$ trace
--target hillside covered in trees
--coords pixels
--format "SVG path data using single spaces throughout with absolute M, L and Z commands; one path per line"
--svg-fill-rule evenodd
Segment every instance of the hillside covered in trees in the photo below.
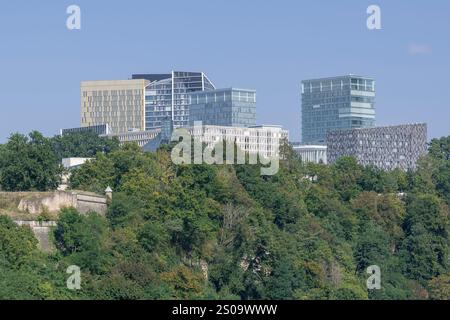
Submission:
M 422 158 L 416 172 L 385 172 L 369 167 L 362 167 L 352 158 L 342 158 L 332 166 L 303 164 L 288 146 L 283 147 L 284 159 L 276 176 L 261 176 L 258 165 L 173 165 L 170 156 L 170 146 L 164 146 L 156 153 L 143 153 L 135 144 L 119 147 L 118 143 L 84 136 L 56 138 L 46 138 L 35 132 L 29 136 L 13 135 L 7 144 L 0 146 L 0 188 L 5 191 L 52 190 L 57 186 L 61 169 L 58 164 L 61 158 L 67 156 L 95 156 L 95 160 L 87 163 L 73 173 L 70 182 L 73 189 L 101 192 L 109 185 L 115 191 L 106 218 L 96 214 L 80 215 L 71 207 L 62 211 L 53 237 L 57 251 L 50 254 L 39 252 L 31 230 L 15 225 L 8 217 L 0 217 L 0 299 L 450 299 L 449 237 L 450 173 L 450 137 L 431 142 L 429 156 Z M 66 288 L 66 268 L 71 265 L 80 266 L 82 273 L 81 290 L 71 291 Z M 381 290 L 368 290 L 366 268 L 377 264 L 381 269 Z

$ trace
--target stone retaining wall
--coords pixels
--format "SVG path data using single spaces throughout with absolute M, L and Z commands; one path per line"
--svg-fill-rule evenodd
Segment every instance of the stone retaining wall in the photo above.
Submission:
M 38 248 L 45 252 L 51 252 L 55 249 L 53 244 L 50 239 L 50 233 L 52 229 L 58 224 L 54 221 L 45 222 L 33 221 L 13 221 L 20 226 L 28 226 L 33 232 L 38 241 Z
M 104 196 L 73 191 L 56 191 L 58 192 L 46 193 L 27 193 L 27 197 L 22 198 L 18 206 L 18 211 L 26 212 L 32 215 L 38 215 L 46 211 L 51 213 L 58 212 L 65 207 L 75 207 L 80 213 L 84 214 L 92 211 L 104 215 L 107 209 L 107 198 Z

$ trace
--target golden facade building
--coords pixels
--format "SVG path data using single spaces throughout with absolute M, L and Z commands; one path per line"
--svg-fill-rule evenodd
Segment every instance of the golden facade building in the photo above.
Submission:
M 108 124 L 110 132 L 114 134 L 123 133 L 130 131 L 145 131 L 145 88 L 149 82 L 144 79 L 135 79 L 133 80 L 92 81 L 83 81 L 81 84 L 81 127 L 87 127 Z

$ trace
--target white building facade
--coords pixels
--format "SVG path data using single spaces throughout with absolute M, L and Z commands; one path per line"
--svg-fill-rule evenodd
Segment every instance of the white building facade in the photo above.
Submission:
M 320 163 L 327 164 L 327 146 L 319 145 L 293 145 L 293 147 L 294 151 L 298 154 L 302 161 L 306 163 L 314 163 L 318 164 Z
M 223 140 L 231 142 L 235 141 L 237 146 L 243 151 L 249 153 L 256 154 L 256 153 L 267 158 L 271 158 L 280 156 L 280 147 L 283 141 L 288 141 L 289 137 L 289 132 L 280 126 L 265 125 L 248 127 L 237 127 L 201 125 L 196 125 L 193 127 L 189 127 L 188 131 L 192 136 L 208 146 L 212 148 L 214 145 Z
M 128 143 L 138 143 L 139 147 L 143 147 L 151 141 L 155 139 L 161 131 L 161 129 L 155 129 L 151 130 L 143 131 L 135 130 L 131 130 L 127 132 L 116 134 L 100 135 L 100 137 L 105 137 L 110 138 L 117 137 L 121 145 Z

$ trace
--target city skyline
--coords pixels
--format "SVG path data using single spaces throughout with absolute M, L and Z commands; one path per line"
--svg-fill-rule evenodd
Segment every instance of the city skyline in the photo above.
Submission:
M 291 132 L 291 141 L 300 141 L 301 80 L 326 77 L 353 73 L 374 78 L 377 83 L 377 126 L 404 123 L 428 122 L 429 139 L 448 134 L 448 120 L 450 113 L 446 104 L 450 97 L 450 92 L 446 90 L 449 46 L 443 39 L 450 23 L 446 17 L 450 4 L 446 3 L 435 4 L 377 1 L 381 9 L 382 30 L 368 30 L 366 26 L 366 10 L 371 1 L 335 3 L 320 0 L 316 3 L 285 1 L 279 4 L 266 3 L 255 6 L 251 3 L 239 3 L 238 7 L 220 2 L 212 4 L 204 0 L 189 4 L 179 1 L 169 4 L 161 3 L 150 5 L 143 1 L 134 1 L 135 5 L 125 6 L 117 3 L 77 1 L 82 11 L 82 30 L 69 31 L 65 26 L 67 2 L 27 3 L 27 10 L 20 9 L 21 1 L 5 4 L 0 25 L 0 33 L 4 47 L 0 64 L 0 89 L 2 96 L 0 142 L 5 142 L 10 133 L 36 130 L 55 136 L 60 128 L 79 126 L 79 87 L 82 80 L 129 79 L 132 73 L 163 72 L 170 70 L 186 70 L 203 71 L 212 79 L 217 88 L 233 87 L 252 88 L 258 92 L 258 112 L 257 123 L 282 125 Z M 161 34 L 155 34 L 152 40 L 145 41 L 146 24 L 159 26 L 170 17 L 172 22 Z M 182 28 L 186 36 L 178 36 L 176 44 L 167 40 Z M 188 21 L 180 19 L 187 14 L 194 18 Z M 411 23 L 412 19 L 422 23 Z

